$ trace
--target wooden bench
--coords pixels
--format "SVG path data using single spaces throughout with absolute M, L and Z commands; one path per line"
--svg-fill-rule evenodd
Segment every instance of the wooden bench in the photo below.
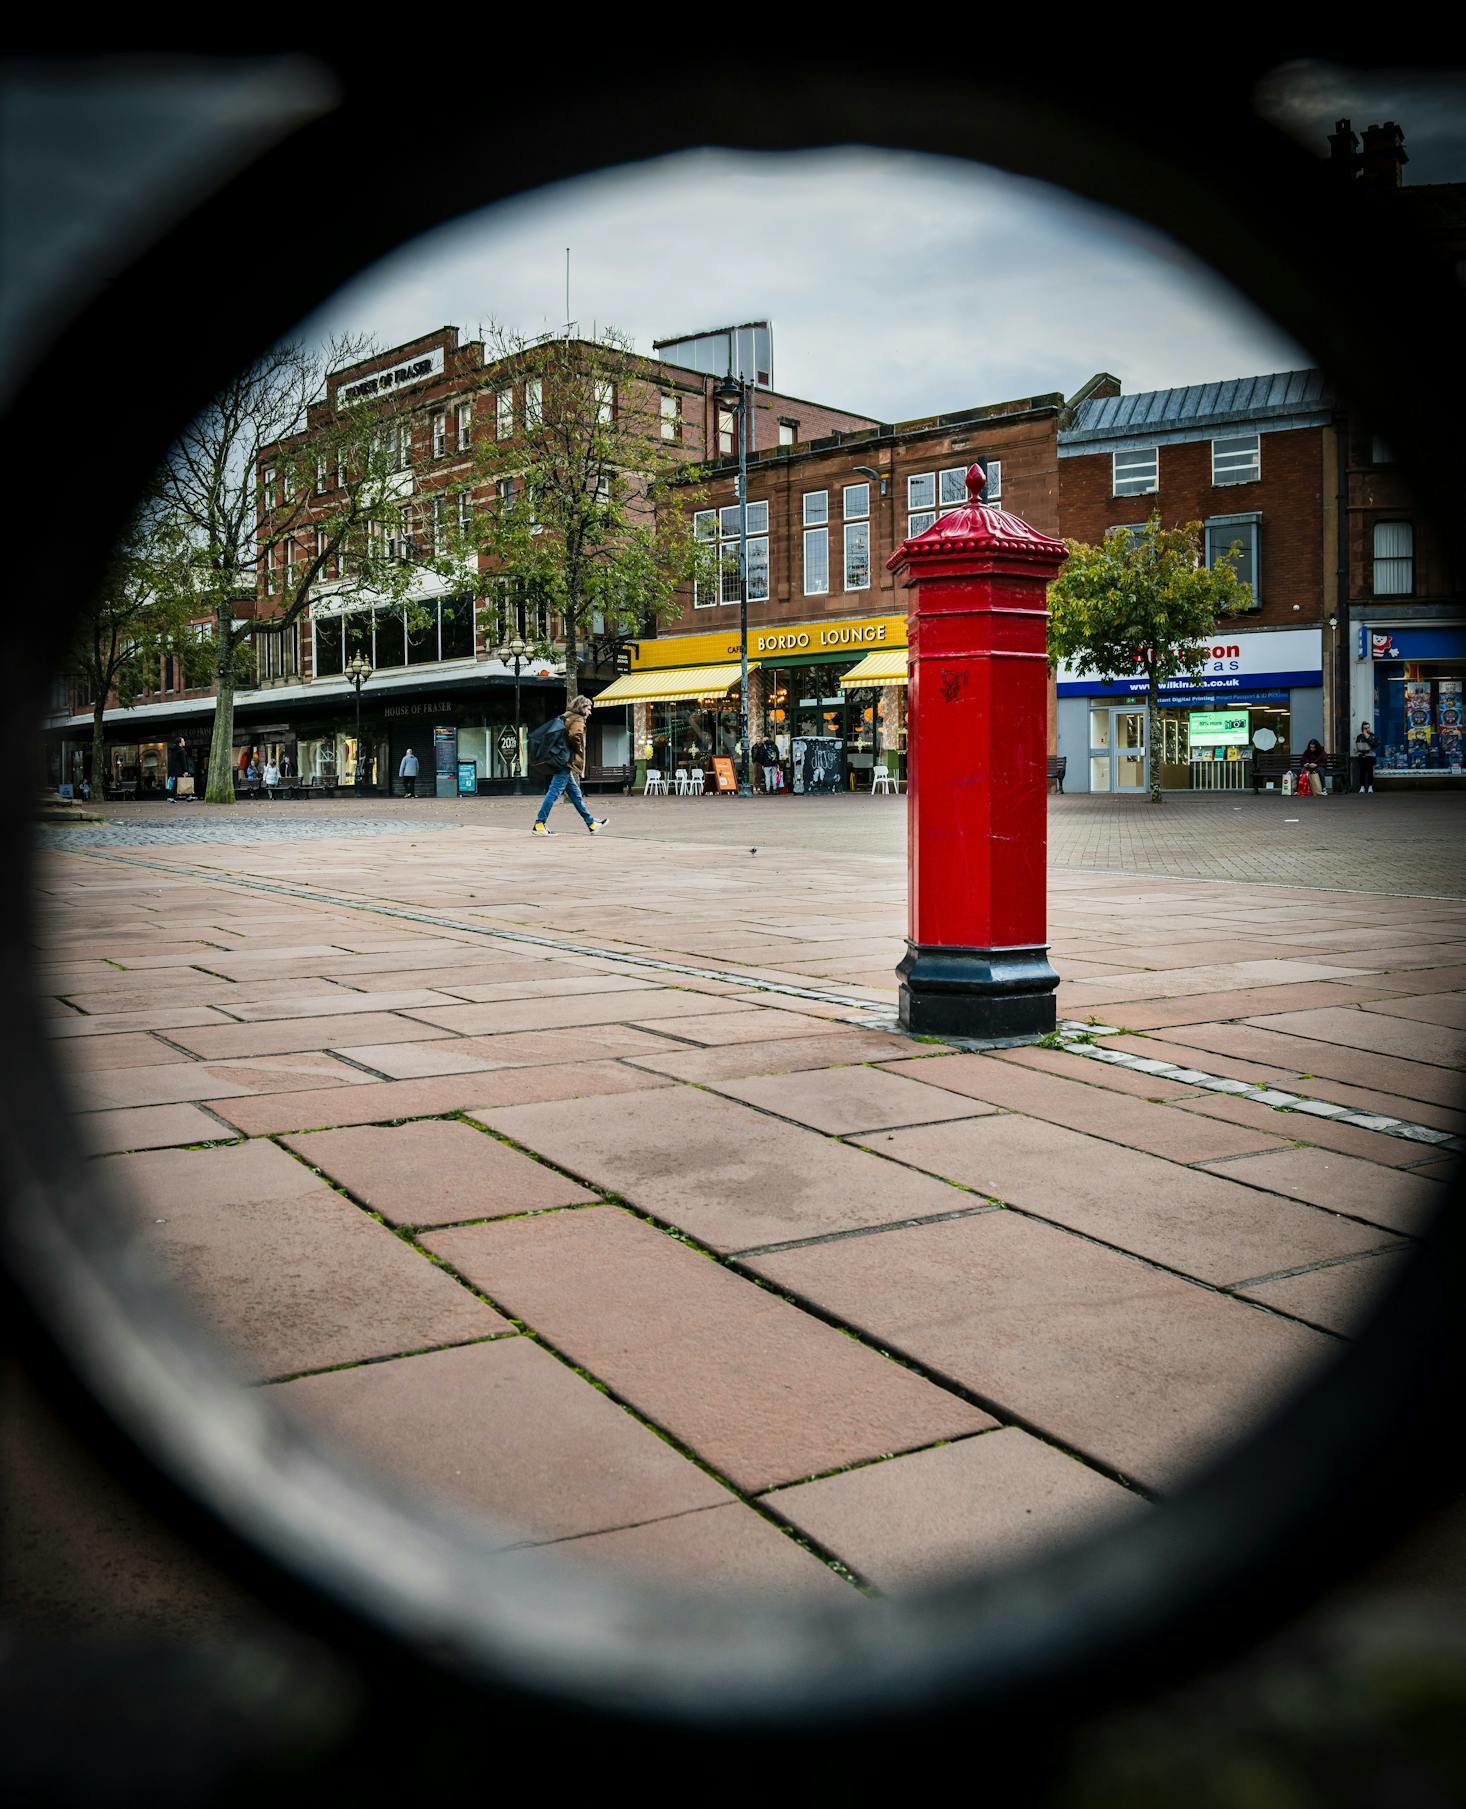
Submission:
M 1272 780 L 1277 787 L 1284 774 L 1292 770 L 1295 780 L 1300 769 L 1301 757 L 1283 753 L 1254 750 L 1252 760 L 1252 788 L 1256 794 L 1260 792 L 1265 781 Z M 1348 756 L 1329 755 L 1323 767 L 1332 783 L 1332 791 L 1341 792 L 1348 788 L 1350 773 L 1350 762 Z
M 1064 779 L 1067 767 L 1067 756 L 1054 756 L 1047 759 L 1047 779 L 1050 786 L 1055 787 L 1059 794 L 1063 795 Z
M 632 768 L 627 765 L 588 768 L 580 782 L 583 792 L 595 789 L 629 792 L 632 780 Z
M 135 780 L 128 781 L 124 779 L 104 788 L 106 798 L 110 800 L 124 801 L 138 798 L 139 782 Z

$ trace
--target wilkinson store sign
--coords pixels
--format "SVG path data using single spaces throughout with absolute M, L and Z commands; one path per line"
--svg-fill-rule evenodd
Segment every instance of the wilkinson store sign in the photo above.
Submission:
M 441 346 L 402 363 L 340 387 L 336 393 L 337 408 L 349 407 L 374 398 L 392 393 L 396 389 L 442 374 L 444 367 L 444 352 Z
M 1250 692 L 1260 689 L 1278 691 L 1322 685 L 1322 629 L 1290 629 L 1271 632 L 1218 632 L 1192 673 L 1161 683 L 1160 694 Z M 1104 680 L 1062 661 L 1057 672 L 1057 696 L 1145 695 L 1147 687 L 1145 676 Z

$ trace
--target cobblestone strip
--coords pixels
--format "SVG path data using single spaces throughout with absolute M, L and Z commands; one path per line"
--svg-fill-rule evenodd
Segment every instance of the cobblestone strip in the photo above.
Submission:
M 1125 1034 L 1121 1027 L 1064 1020 L 1057 1029 L 1058 1046 L 1073 1054 L 1211 1091 L 1249 1099 L 1284 1112 L 1298 1112 L 1335 1121 L 1393 1137 L 1432 1145 L 1451 1155 L 1466 1152 L 1466 1139 L 1448 1132 L 1381 1114 L 1367 1113 L 1330 1102 L 1307 1098 L 1281 1089 L 1210 1074 L 1206 1071 L 1158 1059 L 1141 1057 L 1128 1052 L 1097 1047 L 1089 1039 L 1100 1036 Z

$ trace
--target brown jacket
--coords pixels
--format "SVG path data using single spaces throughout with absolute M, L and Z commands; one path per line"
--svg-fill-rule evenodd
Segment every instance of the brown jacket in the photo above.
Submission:
M 577 779 L 584 776 L 586 756 L 585 718 L 577 712 L 567 711 L 564 718 L 566 733 L 571 755 L 571 770 Z

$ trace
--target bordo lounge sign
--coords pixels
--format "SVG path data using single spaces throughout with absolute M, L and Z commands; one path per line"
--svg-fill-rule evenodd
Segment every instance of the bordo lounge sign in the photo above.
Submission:
M 766 655 L 779 652 L 834 651 L 853 646 L 886 644 L 888 636 L 888 626 L 885 622 L 857 623 L 845 622 L 807 628 L 759 632 L 754 637 L 755 655 Z

